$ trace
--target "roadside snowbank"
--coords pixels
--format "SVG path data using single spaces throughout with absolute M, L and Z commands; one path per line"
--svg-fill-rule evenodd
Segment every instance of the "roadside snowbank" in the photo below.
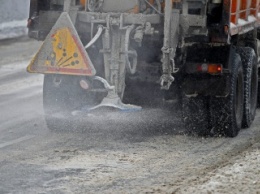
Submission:
M 20 21 L 15 20 L 13 21 L 2 23 L 0 23 L 0 40 L 3 39 L 15 38 L 21 36 L 26 35 L 28 30 L 27 31 L 26 23 L 27 25 L 27 20 L 18 20 Z
M 260 194 L 260 143 L 255 145 L 252 150 L 250 149 L 241 154 L 236 157 L 228 164 L 215 170 L 215 171 L 209 173 L 204 177 L 200 177 L 197 181 L 191 182 L 188 187 L 180 189 L 179 193 L 198 193 L 202 194 L 217 193 L 253 193 Z

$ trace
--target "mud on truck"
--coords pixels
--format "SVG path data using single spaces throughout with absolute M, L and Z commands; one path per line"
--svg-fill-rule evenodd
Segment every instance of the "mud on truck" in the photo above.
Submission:
M 73 115 L 77 110 L 91 111 L 103 107 L 111 107 L 124 111 L 134 111 L 142 109 L 139 103 L 140 98 L 145 101 L 148 93 L 144 90 L 135 95 L 132 91 L 141 86 L 146 89 L 157 90 L 150 95 L 162 94 L 162 100 L 176 100 L 182 104 L 182 117 L 188 131 L 201 135 L 223 135 L 229 137 L 235 137 L 241 128 L 249 128 L 255 117 L 258 99 L 258 80 L 259 48 L 260 0 L 31 0 L 30 7 L 30 16 L 28 20 L 29 37 L 44 41 L 42 46 L 28 67 L 27 72 L 44 74 L 43 101 L 47 126 L 51 129 L 57 129 L 65 126 L 67 120 L 60 122 L 56 120 L 63 116 Z

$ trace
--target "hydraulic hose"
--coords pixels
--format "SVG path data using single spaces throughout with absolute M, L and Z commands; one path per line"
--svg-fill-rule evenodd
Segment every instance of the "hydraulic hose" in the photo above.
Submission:
M 85 47 L 85 49 L 87 49 L 91 46 L 99 39 L 102 34 L 103 30 L 103 26 L 99 26 L 98 29 L 97 33 L 96 34 L 93 38 Z
M 129 51 L 129 44 L 130 34 L 134 28 L 134 25 L 131 25 L 131 26 L 127 28 L 126 32 L 125 43 L 125 52 L 126 66 L 128 70 L 129 70 L 131 74 L 134 74 L 136 72 L 137 64 L 137 54 L 135 50 L 133 51 Z M 133 63 L 132 66 L 129 60 L 129 53 L 133 55 Z

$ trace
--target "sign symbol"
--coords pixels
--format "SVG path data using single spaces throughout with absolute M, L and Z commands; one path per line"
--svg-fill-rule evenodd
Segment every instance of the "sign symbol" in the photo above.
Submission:
M 77 58 L 78 56 L 77 52 L 76 54 L 75 52 L 73 55 L 74 58 Z

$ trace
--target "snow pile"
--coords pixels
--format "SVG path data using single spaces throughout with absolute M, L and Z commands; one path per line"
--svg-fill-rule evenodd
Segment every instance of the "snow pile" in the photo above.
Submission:
M 199 177 L 199 180 L 193 181 L 195 182 L 190 182 L 190 186 L 181 189 L 180 191 L 187 193 L 197 193 L 201 194 L 218 193 L 259 193 L 260 191 L 260 143 L 257 148 L 247 151 L 236 158 L 225 166 L 219 168 L 209 173 L 204 177 Z
M 16 20 L 12 21 L 3 23 L 0 23 L 0 40 L 3 39 L 13 38 L 21 36 L 26 35 L 28 30 L 27 29 L 27 20 Z

